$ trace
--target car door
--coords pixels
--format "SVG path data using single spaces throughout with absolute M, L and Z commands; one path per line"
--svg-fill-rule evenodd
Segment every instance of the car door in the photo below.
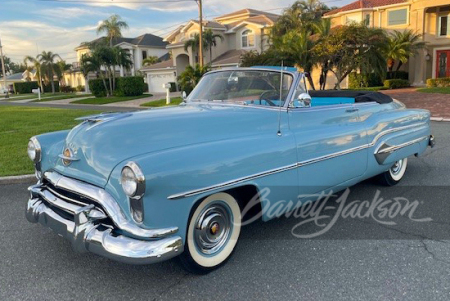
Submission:
M 329 105 L 314 107 L 314 98 L 312 107 L 290 108 L 288 113 L 289 119 L 289 126 L 295 137 L 298 160 L 299 195 L 306 195 L 314 194 L 339 185 L 363 175 L 367 167 L 367 135 L 358 114 L 358 110 L 354 104 L 347 104 Z

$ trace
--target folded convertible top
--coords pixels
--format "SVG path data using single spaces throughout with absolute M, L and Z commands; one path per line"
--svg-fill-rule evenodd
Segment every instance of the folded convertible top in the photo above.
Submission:
M 383 94 L 379 92 L 367 91 L 355 91 L 343 90 L 345 91 L 337 90 L 325 90 L 315 91 L 309 91 L 310 97 L 337 97 L 350 98 L 354 98 L 356 103 L 365 102 L 376 102 L 382 104 L 389 103 L 393 101 L 393 100 L 390 96 Z

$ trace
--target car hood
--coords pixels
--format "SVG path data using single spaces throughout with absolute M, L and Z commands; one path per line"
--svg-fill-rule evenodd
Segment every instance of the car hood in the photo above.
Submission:
M 269 123 L 263 115 L 273 113 L 273 111 L 241 106 L 196 104 L 197 105 L 184 105 L 176 107 L 124 113 L 103 114 L 82 118 L 83 122 L 71 130 L 66 138 L 65 147 L 71 150 L 74 160 L 66 167 L 60 159 L 54 169 L 65 175 L 85 181 L 101 187 L 105 186 L 111 173 L 115 166 L 124 161 L 140 155 L 193 144 L 240 137 L 248 135 L 253 135 L 267 127 L 272 127 L 275 134 L 276 119 Z

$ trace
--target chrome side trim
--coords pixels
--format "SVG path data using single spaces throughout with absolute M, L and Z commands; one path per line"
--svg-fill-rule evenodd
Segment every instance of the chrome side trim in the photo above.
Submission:
M 170 195 L 168 198 L 169 200 L 173 200 L 182 198 L 206 192 L 241 183 L 247 181 L 266 176 L 277 173 L 286 171 L 288 170 L 297 168 L 297 163 L 289 165 L 274 169 L 251 175 L 233 180 L 214 185 L 204 188 L 189 191 L 177 194 Z
M 382 143 L 374 152 L 375 157 L 377 161 L 379 164 L 383 164 L 386 159 L 390 155 L 394 152 L 400 149 L 414 144 L 429 139 L 429 136 L 425 136 L 397 145 L 391 146 L 386 143 Z
M 104 209 L 106 213 L 111 219 L 116 227 L 133 236 L 144 239 L 161 238 L 176 233 L 179 229 L 176 227 L 165 228 L 159 229 L 146 229 L 138 226 L 134 223 L 128 220 L 120 207 L 112 196 L 108 192 L 101 188 L 85 183 L 81 181 L 66 177 L 53 171 L 48 171 L 44 173 L 44 177 L 56 187 L 85 197 L 99 204 Z
M 206 187 L 188 191 L 167 196 L 167 199 L 174 200 L 191 196 L 207 192 L 241 183 L 247 181 L 255 179 L 269 175 L 281 172 L 326 160 L 351 153 L 369 148 L 375 145 L 382 136 L 407 129 L 416 128 L 414 131 L 418 131 L 420 127 L 426 126 L 426 122 L 422 123 L 404 126 L 396 128 L 389 129 L 381 132 L 375 136 L 371 143 L 326 155 L 306 160 L 289 165 L 255 174 L 240 178 L 217 184 Z
M 64 156 L 63 154 L 59 154 L 58 157 L 64 160 L 71 161 L 77 161 L 81 159 L 74 157 L 72 157 Z

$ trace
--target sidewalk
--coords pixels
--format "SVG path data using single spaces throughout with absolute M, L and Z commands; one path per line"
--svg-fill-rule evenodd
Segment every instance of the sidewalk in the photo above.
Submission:
M 407 108 L 415 108 L 426 109 L 431 112 L 432 117 L 439 118 L 450 119 L 450 94 L 426 93 L 417 92 L 415 88 L 406 88 L 404 89 L 387 90 L 379 91 L 385 94 L 404 103 Z

